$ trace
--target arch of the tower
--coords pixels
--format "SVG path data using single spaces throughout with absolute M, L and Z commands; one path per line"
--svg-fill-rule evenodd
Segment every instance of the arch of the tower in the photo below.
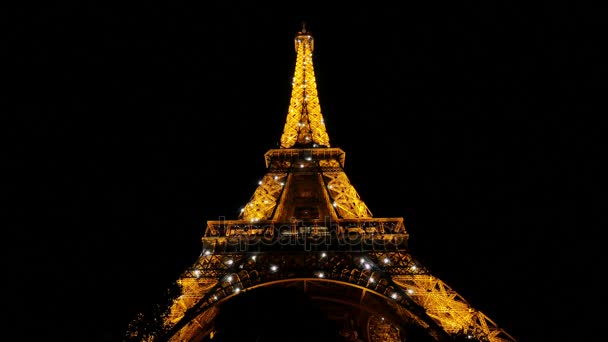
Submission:
M 342 335 L 356 334 L 364 341 L 402 341 L 406 335 L 416 335 L 417 341 L 440 340 L 446 333 L 407 292 L 407 288 L 393 281 L 393 276 L 383 271 L 378 265 L 390 259 L 396 269 L 411 269 L 411 260 L 407 254 L 397 252 L 356 254 L 326 251 L 306 252 L 256 253 L 212 254 L 202 257 L 205 262 L 182 278 L 183 296 L 175 304 L 173 325 L 169 331 L 170 341 L 201 341 L 226 332 L 224 317 L 229 317 L 235 328 L 247 330 L 252 328 L 247 322 L 257 317 L 256 312 L 251 306 L 241 305 L 247 309 L 239 314 L 229 308 L 236 306 L 229 303 L 243 301 L 247 298 L 266 298 L 255 302 L 267 311 L 276 311 L 280 316 L 284 312 L 297 312 L 301 306 L 294 304 L 273 310 L 272 306 L 275 301 L 288 303 L 300 293 L 306 297 L 305 303 L 312 303 L 322 311 L 318 316 L 326 317 Z M 264 289 L 273 289 L 273 293 L 289 290 L 290 295 L 260 296 L 255 293 L 263 293 Z M 303 319 L 295 319 L 282 323 L 288 325 L 298 325 Z M 265 325 L 255 323 L 256 329 Z M 271 322 L 268 328 L 277 329 Z
M 408 304 L 393 294 L 398 293 L 391 287 L 381 286 L 374 290 L 364 284 L 359 284 L 361 279 L 365 278 L 369 281 L 369 274 L 359 275 L 359 279 L 352 278 L 339 280 L 318 277 L 285 279 L 256 283 L 247 282 L 246 278 L 251 279 L 252 275 L 242 272 L 241 276 L 232 278 L 232 284 L 225 296 L 206 308 L 188 316 L 169 340 L 174 341 L 231 341 L 248 337 L 252 339 L 263 337 L 270 339 L 281 338 L 285 340 L 352 341 L 436 341 L 445 338 L 444 332 L 431 321 L 425 320 L 413 307 L 407 308 Z M 209 294 L 212 299 L 220 290 L 214 294 Z
M 373 245 L 370 241 L 360 240 L 356 243 L 331 245 L 321 243 L 300 245 L 301 250 L 289 244 L 299 241 L 290 239 L 262 248 L 258 244 L 244 252 L 238 249 L 252 246 L 228 243 L 220 238 L 213 243 L 205 244 L 206 248 L 197 262 L 178 280 L 182 287 L 181 295 L 175 299 L 161 335 L 173 338 L 162 337 L 153 341 L 192 341 L 194 336 L 211 336 L 216 329 L 215 319 L 225 304 L 241 298 L 261 288 L 280 288 L 299 289 L 325 310 L 323 315 L 328 315 L 332 312 L 348 312 L 359 335 L 369 336 L 363 341 L 375 341 L 374 330 L 393 334 L 398 327 L 400 336 L 419 327 L 430 336 L 466 336 L 494 342 L 513 341 L 508 335 L 480 312 L 475 310 L 458 294 L 416 262 L 405 249 L 395 247 L 395 239 L 386 244 Z M 234 323 L 239 326 L 247 316 L 233 314 L 228 317 L 239 317 Z M 374 251 L 356 251 L 364 246 L 379 247 Z M 298 309 L 296 305 L 276 311 L 287 311 Z M 292 296 L 277 296 L 273 299 L 292 298 Z

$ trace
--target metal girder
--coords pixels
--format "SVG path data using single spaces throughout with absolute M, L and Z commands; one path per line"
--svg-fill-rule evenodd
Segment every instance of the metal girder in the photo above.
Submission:
M 355 189 L 349 181 L 345 173 L 343 172 L 323 172 L 323 177 L 325 180 L 327 188 L 331 198 L 334 200 L 333 205 L 338 210 L 340 218 L 363 218 L 372 217 L 371 212 L 362 200 Z
M 272 172 L 266 174 L 259 182 L 259 186 L 258 186 L 249 202 L 241 209 L 240 219 L 247 221 L 253 222 L 270 219 L 280 194 L 285 184 L 286 173 L 276 173 Z
M 499 342 L 514 341 L 514 339 L 482 313 L 476 310 L 460 295 L 441 280 L 429 274 L 399 274 L 392 277 L 395 283 L 405 290 L 414 301 L 425 308 L 428 315 L 432 317 L 441 324 L 444 330 L 451 334 L 462 333 L 478 338 L 483 338 L 493 342 Z

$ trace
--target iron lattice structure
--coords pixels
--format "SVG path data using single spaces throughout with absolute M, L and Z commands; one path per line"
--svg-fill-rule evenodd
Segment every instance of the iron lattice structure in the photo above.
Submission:
M 158 332 L 140 338 L 149 341 L 203 341 L 223 332 L 216 330 L 214 322 L 224 303 L 235 297 L 258 288 L 276 286 L 297 288 L 329 308 L 353 312 L 352 340 L 371 341 L 404 341 L 415 333 L 425 335 L 429 341 L 442 341 L 462 336 L 481 341 L 516 341 L 488 317 L 474 308 L 460 295 L 413 258 L 407 248 L 408 235 L 402 218 L 374 218 L 344 173 L 345 154 L 341 149 L 330 147 L 319 105 L 312 62 L 313 38 L 305 29 L 296 35 L 295 42 L 297 54 L 292 96 L 280 148 L 269 150 L 265 155 L 267 171 L 237 220 L 208 221 L 203 239 L 203 251 L 196 262 L 180 276 L 181 294 L 173 300 Z M 131 331 L 130 336 L 138 337 L 138 332 Z

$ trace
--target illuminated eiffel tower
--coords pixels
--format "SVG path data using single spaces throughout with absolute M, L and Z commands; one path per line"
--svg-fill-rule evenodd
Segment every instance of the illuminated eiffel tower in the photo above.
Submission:
M 295 37 L 296 60 L 290 104 L 279 148 L 265 152 L 266 172 L 250 200 L 242 209 L 238 219 L 208 221 L 203 239 L 203 251 L 197 260 L 178 280 L 181 289 L 162 318 L 161 327 L 153 334 L 131 329 L 130 338 L 149 341 L 204 341 L 221 338 L 226 332 L 217 322 L 227 304 L 263 289 L 289 289 L 303 293 L 335 322 L 343 341 L 447 341 L 464 340 L 489 341 L 516 341 L 483 313 L 473 308 L 465 299 L 416 261 L 407 248 L 408 235 L 402 218 L 375 218 L 362 200 L 344 172 L 345 152 L 339 148 L 331 147 L 320 108 L 313 66 L 314 39 L 304 26 Z M 232 329 L 239 329 L 239 323 L 251 317 L 241 315 L 233 318 Z M 298 329 L 310 329 L 293 322 L 295 335 Z

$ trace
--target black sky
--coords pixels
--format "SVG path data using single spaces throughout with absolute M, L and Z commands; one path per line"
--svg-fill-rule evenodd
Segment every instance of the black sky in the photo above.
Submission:
M 199 254 L 205 222 L 219 217 L 236 218 L 239 208 L 249 199 L 264 171 L 263 153 L 278 143 L 288 107 L 295 57 L 293 38 L 304 20 L 315 38 L 314 61 L 320 101 L 332 145 L 346 151 L 346 173 L 375 217 L 405 217 L 412 254 L 471 303 L 521 341 L 555 341 L 594 336 L 585 313 L 592 306 L 585 294 L 598 282 L 598 241 L 584 221 L 600 208 L 592 198 L 597 167 L 605 152 L 598 152 L 600 129 L 590 118 L 605 91 L 606 63 L 601 54 L 603 20 L 596 12 L 566 3 L 528 9 L 508 1 L 389 6 L 373 3 L 345 7 L 245 5 L 235 2 L 194 4 L 178 1 L 121 6 L 95 2 L 52 4 L 35 8 L 13 8 L 5 14 L 10 24 L 4 35 L 9 103 L 2 167 L 9 175 L 2 180 L 7 228 L 5 267 L 9 271 L 7 295 L 15 308 L 7 321 L 11 327 L 28 327 L 29 335 L 69 341 L 118 341 L 132 316 L 156 299 Z

